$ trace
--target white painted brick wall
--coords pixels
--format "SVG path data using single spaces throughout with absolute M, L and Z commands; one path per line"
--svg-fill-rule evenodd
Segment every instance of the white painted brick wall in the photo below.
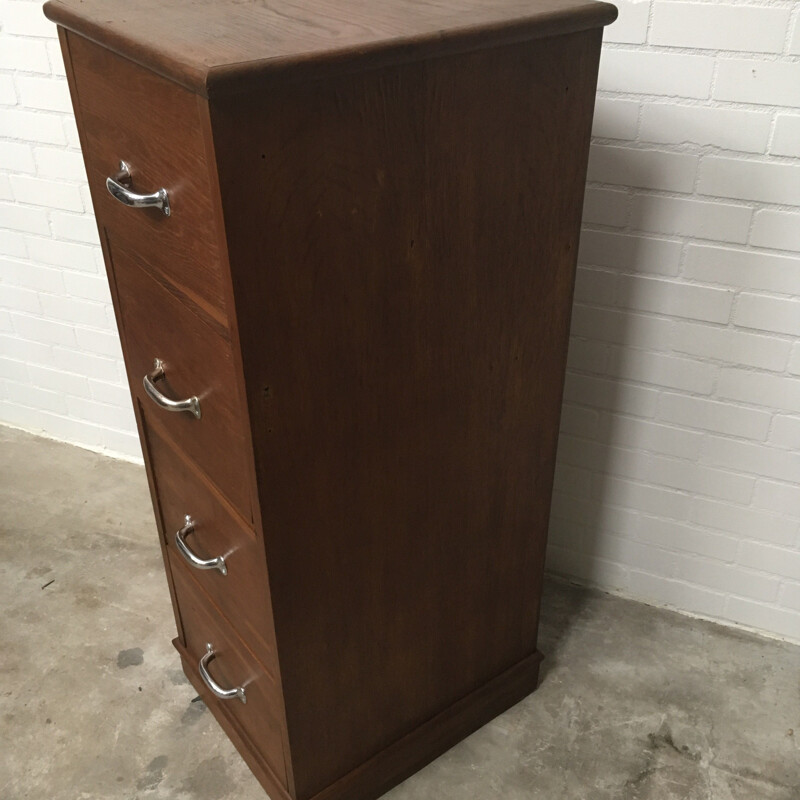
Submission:
M 790 0 L 619 0 L 620 20 L 607 29 L 601 67 L 548 554 L 550 568 L 618 593 L 800 640 L 800 267 L 800 5 Z M 0 420 L 134 458 L 139 455 L 124 372 L 58 46 L 37 0 L 0 0 Z
M 30 0 L 0 0 L 0 421 L 129 458 L 141 458 L 96 227 L 88 199 L 85 174 L 54 26 L 43 17 L 41 3 Z
M 620 1 L 620 20 L 608 29 L 601 66 L 559 456 L 549 554 L 551 568 L 613 591 L 800 640 L 800 370 L 800 57 L 800 5 L 790 0 Z

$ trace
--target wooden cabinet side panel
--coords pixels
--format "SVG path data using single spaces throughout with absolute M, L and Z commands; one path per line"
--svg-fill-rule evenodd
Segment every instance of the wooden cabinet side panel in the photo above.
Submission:
M 211 194 L 220 254 L 226 267 L 225 300 L 230 328 L 231 346 L 237 378 L 237 393 L 243 429 L 249 434 L 246 438 L 244 459 L 248 467 L 247 473 L 241 478 L 249 484 L 253 501 L 252 509 L 253 521 L 261 562 L 267 564 L 265 592 L 272 612 L 270 566 L 266 559 L 264 538 L 262 534 L 262 518 L 259 500 L 259 468 L 254 458 L 251 406 L 246 395 L 243 371 L 242 345 L 238 315 L 231 278 L 228 245 L 220 189 L 216 148 L 212 127 L 211 112 L 208 102 L 205 98 L 198 96 L 197 101 L 202 134 L 208 161 L 216 167 L 210 171 Z M 279 658 L 274 663 L 275 680 L 279 691 L 278 708 L 282 730 L 284 754 L 286 786 L 291 796 L 295 796 L 295 785 L 287 731 Z M 276 652 L 274 624 L 266 634 Z M 254 413 L 259 414 L 257 406 Z
M 585 175 L 601 34 L 593 31 L 295 86 L 237 99 L 212 101 L 210 108 L 240 337 L 297 797 L 310 797 L 493 678 L 534 654 Z

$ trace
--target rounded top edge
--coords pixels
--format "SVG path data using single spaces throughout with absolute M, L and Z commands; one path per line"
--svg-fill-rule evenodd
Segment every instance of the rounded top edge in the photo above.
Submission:
M 258 0 L 140 0 L 133 6 L 126 0 L 46 0 L 43 13 L 57 25 L 97 43 L 203 96 L 235 93 L 262 81 L 304 79 L 323 76 L 329 71 L 360 70 L 506 45 L 602 27 L 617 19 L 617 8 L 610 3 L 593 0 L 378 0 L 353 21 L 350 0 L 326 0 L 326 15 L 309 17 L 305 4 L 289 0 L 266 4 Z

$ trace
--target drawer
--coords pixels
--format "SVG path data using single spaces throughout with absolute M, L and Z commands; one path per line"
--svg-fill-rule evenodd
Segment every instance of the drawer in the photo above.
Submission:
M 213 605 L 201 594 L 181 563 L 170 560 L 178 608 L 185 639 L 179 649 L 197 684 L 198 677 L 208 688 L 208 680 L 201 677 L 200 659 L 208 653 L 207 645 L 211 645 L 215 656 L 206 666 L 207 676 L 221 688 L 228 690 L 243 688 L 246 703 L 237 697 L 221 699 L 214 695 L 210 688 L 202 697 L 216 715 L 222 714 L 236 726 L 250 745 L 270 767 L 281 784 L 286 786 L 286 771 L 283 750 L 282 702 L 276 681 L 225 622 Z
M 250 475 L 245 456 L 246 449 L 241 419 L 242 407 L 240 402 L 230 343 L 172 293 L 169 286 L 158 282 L 152 274 L 141 269 L 123 248 L 108 248 L 110 274 L 115 284 L 127 370 L 132 391 L 139 400 L 145 420 L 155 416 L 167 434 L 205 473 L 247 520 L 251 519 Z M 154 392 L 172 401 L 196 397 L 200 418 L 189 411 L 169 411 L 159 405 L 144 389 L 143 378 L 149 374 Z M 155 358 L 163 363 L 162 379 L 153 373 Z
M 192 577 L 220 609 L 237 631 L 250 645 L 260 660 L 270 668 L 274 665 L 274 638 L 272 632 L 272 619 L 263 551 L 253 532 L 216 492 L 207 483 L 192 464 L 167 441 L 155 419 L 145 426 L 144 432 L 151 469 L 156 486 L 158 507 L 167 548 L 171 559 L 182 559 L 189 564 Z M 192 559 L 192 555 L 204 561 L 213 561 L 222 556 L 223 562 L 214 567 L 208 564 L 202 569 Z M 179 531 L 184 544 L 178 542 Z
M 69 45 L 77 95 L 74 101 L 81 118 L 84 156 L 98 223 L 112 239 L 122 238 L 143 262 L 162 271 L 182 292 L 224 321 L 224 286 L 215 221 L 214 203 L 197 95 L 83 38 L 69 34 Z M 165 188 L 169 199 L 170 216 L 155 208 L 131 208 L 114 199 L 106 188 L 106 178 L 116 175 L 121 159 L 130 165 L 132 191 L 147 194 Z

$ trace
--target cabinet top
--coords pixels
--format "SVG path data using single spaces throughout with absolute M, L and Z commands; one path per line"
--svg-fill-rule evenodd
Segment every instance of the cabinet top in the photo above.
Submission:
M 44 9 L 48 18 L 205 96 L 244 90 L 273 76 L 313 77 L 326 71 L 362 69 L 563 34 L 610 24 L 617 16 L 614 5 L 593 0 L 134 0 L 47 0 Z

